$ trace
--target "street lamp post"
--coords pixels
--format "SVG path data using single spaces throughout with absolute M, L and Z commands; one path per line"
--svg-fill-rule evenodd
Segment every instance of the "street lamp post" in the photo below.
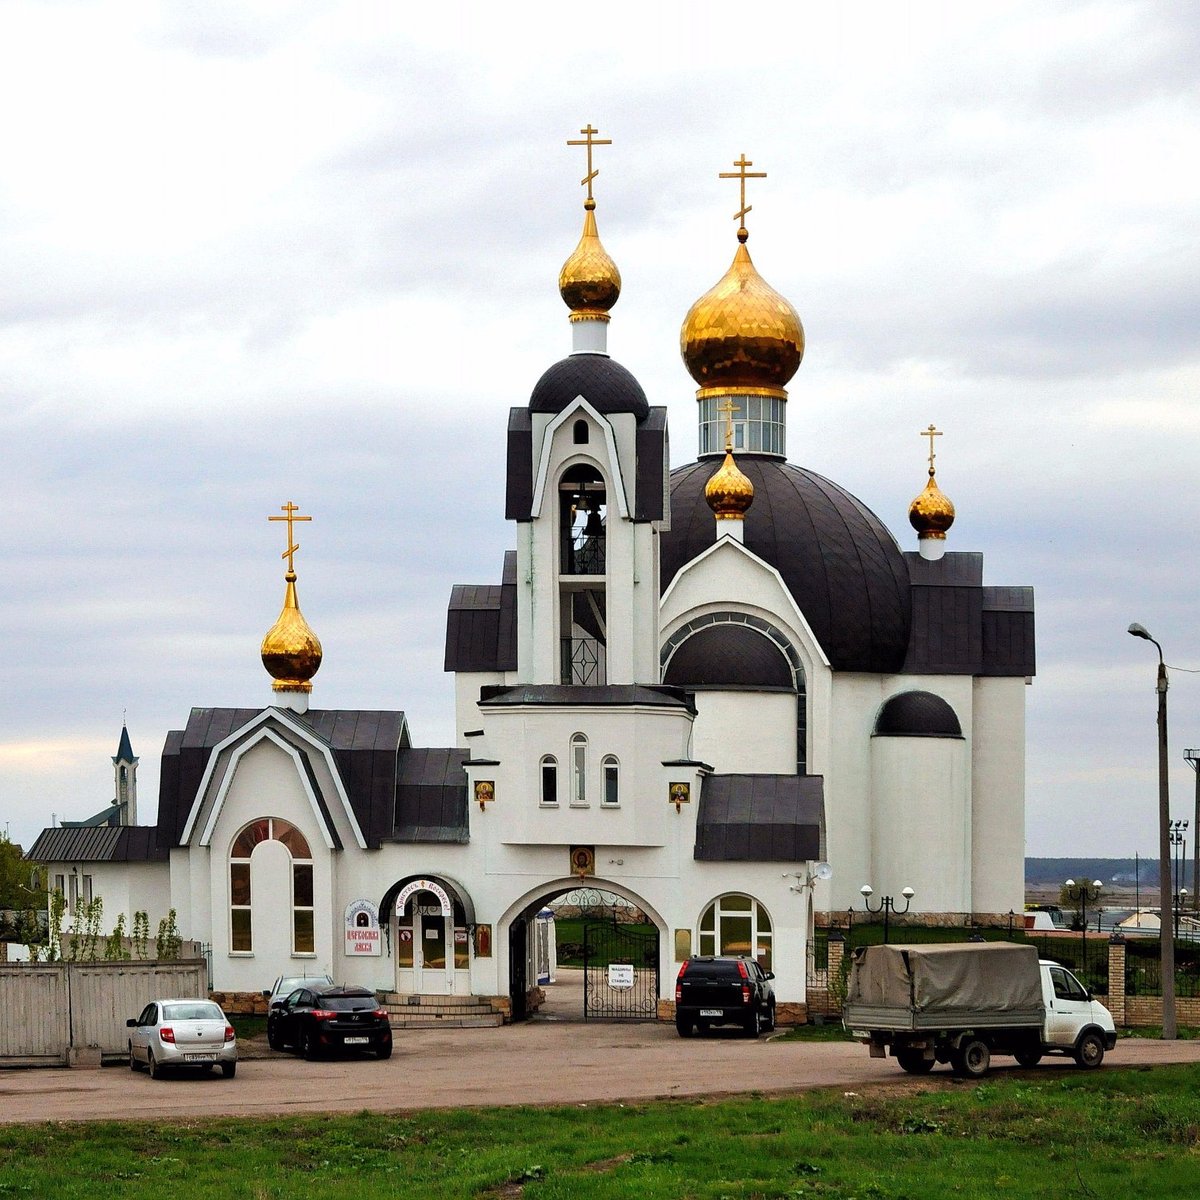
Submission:
M 910 887 L 905 887 L 901 894 L 905 901 L 903 909 L 897 908 L 892 896 L 882 896 L 877 907 L 872 908 L 870 899 L 873 894 L 873 889 L 869 884 L 865 884 L 859 889 L 864 901 L 864 905 L 869 914 L 882 912 L 884 916 L 884 929 L 883 942 L 887 945 L 889 934 L 889 916 L 893 912 L 900 916 L 908 912 L 915 891 Z
M 1077 884 L 1074 880 L 1068 879 L 1064 886 L 1065 897 L 1072 902 L 1077 901 L 1080 905 L 1081 945 L 1081 972 L 1086 974 L 1087 966 L 1087 903 L 1090 898 L 1098 901 L 1103 882 L 1097 879 L 1090 883 L 1085 880 Z
M 1169 839 L 1173 849 L 1173 889 L 1176 897 L 1187 894 L 1183 884 L 1183 864 L 1186 859 L 1186 853 L 1188 821 L 1184 820 L 1175 820 L 1170 823 Z M 1176 906 L 1174 927 L 1178 938 L 1179 920 L 1178 902 Z
M 1162 1039 L 1175 1040 L 1177 1036 L 1175 990 L 1174 922 L 1173 918 L 1174 898 L 1171 893 L 1170 878 L 1169 806 L 1167 701 L 1168 678 L 1161 646 L 1141 624 L 1133 623 L 1128 628 L 1129 634 L 1151 642 L 1158 649 L 1159 659 L 1156 686 L 1158 699 L 1157 714 L 1158 737 L 1160 925 L 1160 967 L 1162 978 Z
M 1192 768 L 1196 776 L 1195 803 L 1193 830 L 1193 907 L 1200 916 L 1200 749 L 1184 749 L 1183 756 Z

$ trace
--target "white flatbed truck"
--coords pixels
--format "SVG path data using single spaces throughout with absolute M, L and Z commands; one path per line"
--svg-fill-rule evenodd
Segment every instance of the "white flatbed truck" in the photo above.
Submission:
M 923 1075 L 939 1063 L 949 1063 L 956 1074 L 973 1078 L 987 1074 L 992 1054 L 1013 1055 L 1021 1066 L 1034 1067 L 1044 1055 L 1070 1055 L 1084 1070 L 1100 1067 L 1106 1051 L 1115 1047 L 1116 1031 L 1111 1014 L 1060 964 L 1039 960 L 1035 946 L 1017 943 L 985 942 L 958 944 L 883 945 L 858 948 L 852 957 L 843 1024 L 854 1037 L 868 1046 L 872 1057 L 894 1056 L 904 1071 Z

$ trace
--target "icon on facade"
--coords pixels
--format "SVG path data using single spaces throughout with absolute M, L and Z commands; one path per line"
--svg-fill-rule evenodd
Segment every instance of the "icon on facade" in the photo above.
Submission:
M 477 780 L 474 784 L 474 793 L 476 801 L 479 803 L 481 811 L 484 811 L 486 804 L 494 801 L 495 797 L 495 786 L 494 781 L 488 780 Z
M 690 803 L 690 783 L 686 782 L 674 782 L 669 784 L 669 801 L 675 805 L 677 813 L 681 811 L 681 806 L 685 803 Z
M 573 847 L 570 851 L 570 858 L 571 872 L 581 878 L 595 875 L 595 856 L 593 847 Z

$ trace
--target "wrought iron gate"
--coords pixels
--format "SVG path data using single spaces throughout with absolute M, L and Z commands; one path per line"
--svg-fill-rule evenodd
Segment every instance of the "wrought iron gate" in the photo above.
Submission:
M 583 931 L 584 965 L 584 1020 L 656 1020 L 659 986 L 659 931 L 655 928 L 618 923 L 614 920 L 586 921 Z

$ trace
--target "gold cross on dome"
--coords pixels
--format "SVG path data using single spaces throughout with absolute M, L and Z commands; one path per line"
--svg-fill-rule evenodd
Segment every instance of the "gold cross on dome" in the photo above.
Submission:
M 766 172 L 749 172 L 745 169 L 753 165 L 752 160 L 747 160 L 743 151 L 739 160 L 735 161 L 733 165 L 739 169 L 735 172 L 723 172 L 719 174 L 719 178 L 740 179 L 740 210 L 734 214 L 734 219 L 739 221 L 743 230 L 745 226 L 744 218 L 753 207 L 746 204 L 745 187 L 746 180 L 750 178 L 767 178 Z
M 740 411 L 740 406 L 735 405 L 731 397 L 716 409 L 719 413 L 727 417 L 726 436 L 726 451 L 731 452 L 733 448 L 733 413 Z
M 300 549 L 299 544 L 293 541 L 293 522 L 307 522 L 312 520 L 312 516 L 305 516 L 297 515 L 300 509 L 289 500 L 280 510 L 286 514 L 282 516 L 269 516 L 268 521 L 287 521 L 288 547 L 280 557 L 288 559 L 288 572 L 294 574 L 293 555 Z
M 929 473 L 931 476 L 935 473 L 934 462 L 936 456 L 934 450 L 934 437 L 943 436 L 942 431 L 937 431 L 934 425 L 931 423 L 926 430 L 920 431 L 920 436 L 929 438 Z
M 612 145 L 611 139 L 600 139 L 593 136 L 600 132 L 589 124 L 579 131 L 585 136 L 581 139 L 568 139 L 567 146 L 587 146 L 587 173 L 580 183 L 587 187 L 587 201 L 593 201 L 592 182 L 599 172 L 592 165 L 592 150 L 594 146 L 605 145 Z

